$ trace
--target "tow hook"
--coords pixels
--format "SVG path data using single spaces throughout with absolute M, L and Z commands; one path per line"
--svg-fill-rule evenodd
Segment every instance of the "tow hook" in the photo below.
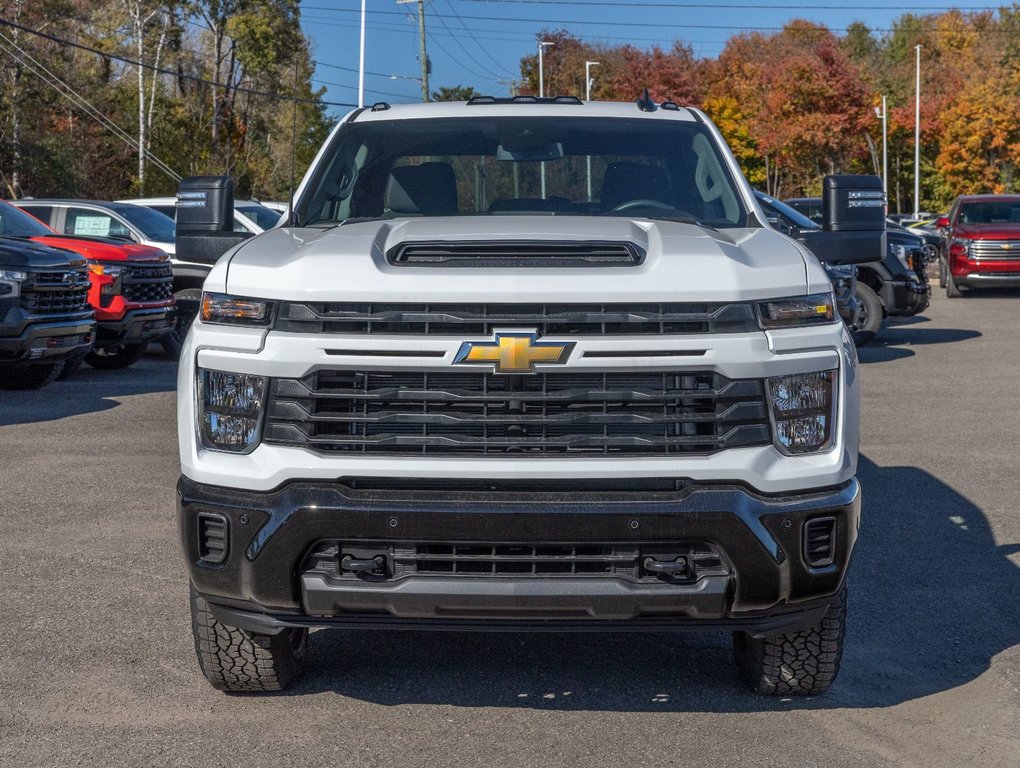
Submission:
M 384 573 L 386 561 L 384 556 L 380 555 L 374 557 L 370 559 L 359 559 L 349 555 L 345 555 L 341 561 L 341 567 L 344 571 L 348 571 L 356 573 L 377 574 Z
M 643 562 L 643 566 L 646 571 L 653 574 L 661 576 L 676 577 L 686 575 L 688 566 L 686 557 L 678 557 L 673 560 L 665 561 L 661 561 L 651 557 L 646 557 Z

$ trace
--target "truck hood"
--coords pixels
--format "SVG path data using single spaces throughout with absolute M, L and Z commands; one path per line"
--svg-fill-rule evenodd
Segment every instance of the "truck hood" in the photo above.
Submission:
M 169 258 L 160 250 L 150 246 L 106 238 L 71 236 L 55 234 L 51 236 L 39 236 L 31 239 L 36 242 L 73 251 L 91 261 L 122 262 L 155 262 L 164 261 Z
M 957 225 L 953 232 L 954 237 L 988 240 L 1013 240 L 1020 239 L 1020 223 L 993 223 L 991 224 L 979 224 Z
M 769 228 L 714 229 L 683 223 L 615 218 L 529 216 L 484 216 L 480 217 L 420 218 L 355 223 L 329 228 L 277 228 L 244 242 L 233 253 L 226 268 L 225 285 L 230 294 L 308 302 L 336 301 L 441 302 L 555 302 L 588 303 L 684 301 L 731 302 L 795 295 L 831 289 L 823 270 L 796 242 Z M 601 267 L 480 267 L 398 266 L 388 263 L 385 253 L 402 243 L 459 241 L 630 242 L 647 254 L 640 265 Z
M 15 270 L 23 268 L 42 270 L 66 270 L 73 267 L 81 267 L 85 266 L 85 260 L 77 254 L 64 250 L 60 250 L 19 238 L 0 237 L 0 268 L 9 268 Z

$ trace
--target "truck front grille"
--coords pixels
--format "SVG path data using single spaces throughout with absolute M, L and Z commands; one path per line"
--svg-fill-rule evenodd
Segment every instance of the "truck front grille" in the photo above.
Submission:
M 87 295 L 89 288 L 88 271 L 82 267 L 78 269 L 38 271 L 29 272 L 28 277 L 22 285 L 22 306 L 28 312 L 39 315 L 54 315 L 86 312 L 89 308 Z
M 164 302 L 171 298 L 173 277 L 172 268 L 169 264 L 163 264 L 156 266 L 131 266 L 122 279 L 122 293 L 126 301 L 134 303 L 147 303 Z
M 283 303 L 276 324 L 277 331 L 357 335 L 374 334 L 488 336 L 495 330 L 510 327 L 525 327 L 544 335 L 591 336 L 744 333 L 759 330 L 751 304 L 690 303 L 612 304 L 429 304 Z
M 264 442 L 303 447 L 325 453 L 395 454 L 441 456 L 510 454 L 522 458 L 558 455 L 644 455 L 706 454 L 729 448 L 766 445 L 772 442 L 762 380 L 731 380 L 711 372 L 544 373 L 522 377 L 470 372 L 371 372 L 323 370 L 301 379 L 275 379 L 271 383 Z
M 728 569 L 712 545 L 685 543 L 503 543 L 357 542 L 323 542 L 308 557 L 303 573 L 315 572 L 332 579 L 341 578 L 397 579 L 416 576 L 547 578 L 568 577 L 612 578 L 647 581 L 694 581 L 705 575 L 727 575 Z M 378 571 L 359 574 L 344 567 L 347 557 L 363 560 L 378 558 Z M 651 569 L 656 562 L 672 563 L 679 562 L 685 566 L 665 575 Z
M 1020 260 L 1020 240 L 974 240 L 969 247 L 971 258 L 987 260 Z

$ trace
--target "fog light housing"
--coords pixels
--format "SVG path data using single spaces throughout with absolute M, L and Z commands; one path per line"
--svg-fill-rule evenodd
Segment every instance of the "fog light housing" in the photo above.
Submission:
M 836 369 L 820 372 L 768 378 L 767 384 L 774 434 L 774 442 L 778 450 L 787 455 L 794 455 L 827 450 L 832 446 L 835 432 L 834 428 L 836 397 L 838 378 Z
M 200 369 L 198 373 L 199 419 L 199 429 L 203 446 L 212 450 L 240 453 L 250 453 L 259 442 L 267 381 L 265 377 L 239 373 Z

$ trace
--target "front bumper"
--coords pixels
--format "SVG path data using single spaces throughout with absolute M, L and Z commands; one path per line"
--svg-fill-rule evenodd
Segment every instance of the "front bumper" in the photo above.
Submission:
M 95 335 L 96 325 L 91 311 L 57 319 L 28 315 L 17 309 L 9 313 L 6 320 L 0 320 L 0 363 L 15 363 L 56 362 L 77 353 L 91 349 Z
M 173 323 L 171 307 L 152 308 L 128 310 L 120 320 L 100 320 L 97 330 L 97 346 L 142 343 L 160 338 L 171 330 Z
M 264 494 L 204 485 L 182 477 L 178 486 L 179 531 L 192 582 L 226 624 L 272 633 L 288 626 L 334 625 L 428 628 L 609 629 L 664 629 L 725 628 L 769 635 L 816 622 L 843 582 L 859 527 L 860 495 L 856 479 L 832 490 L 767 497 L 737 485 L 692 485 L 670 492 L 487 492 L 443 490 L 357 490 L 337 484 L 295 482 Z M 690 580 L 629 579 L 612 576 L 416 575 L 376 578 L 332 578 L 306 567 L 311 552 L 326 542 L 354 542 L 354 546 L 405 546 L 408 542 L 579 545 L 614 542 L 640 549 L 679 541 L 711 546 L 719 555 L 724 568 Z M 804 557 L 806 521 L 833 518 L 832 564 L 811 568 Z M 226 556 L 222 563 L 204 562 L 202 521 L 212 518 L 225 524 Z
M 924 311 L 930 304 L 931 288 L 929 284 L 918 281 L 892 281 L 886 286 L 891 300 L 886 302 L 886 313 L 891 316 L 912 316 Z
M 978 288 L 1020 288 L 1020 271 L 1014 273 L 1006 272 L 972 272 L 960 277 L 954 276 L 954 280 L 958 286 Z

